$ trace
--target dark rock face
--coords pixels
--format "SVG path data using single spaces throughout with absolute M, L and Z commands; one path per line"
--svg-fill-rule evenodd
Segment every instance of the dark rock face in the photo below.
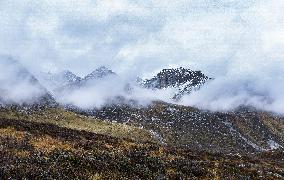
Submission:
M 179 98 L 183 95 L 187 93 L 189 93 L 193 90 L 198 89 L 205 83 L 210 79 L 200 71 L 193 71 L 189 69 L 187 69 L 180 67 L 182 68 L 172 69 L 165 69 L 160 72 L 154 77 L 152 79 L 146 80 L 143 82 L 143 86 L 147 88 L 157 89 L 174 88 L 178 88 L 178 91 L 174 98 Z
M 149 88 L 154 88 L 161 89 L 171 87 L 176 87 L 186 84 L 184 83 L 188 83 L 193 86 L 194 86 L 198 85 L 207 80 L 208 80 L 208 77 L 204 75 L 201 71 L 194 71 L 187 69 L 180 67 L 182 68 L 172 69 L 165 69 L 160 72 L 153 78 L 145 81 L 145 86 Z
M 120 83 L 126 84 L 124 89 L 126 93 L 132 93 L 133 87 L 136 86 L 141 86 L 144 88 L 154 89 L 152 90 L 158 89 L 175 88 L 176 90 L 175 94 L 173 95 L 173 99 L 178 100 L 185 94 L 198 89 L 205 83 L 210 79 L 200 71 L 194 71 L 187 69 L 181 68 L 176 69 L 164 69 L 153 78 L 148 80 L 137 79 L 137 82 L 130 82 L 120 81 Z M 107 82 L 112 80 L 112 78 L 116 78 L 119 82 L 120 77 L 115 73 L 111 70 L 103 66 L 94 71 L 78 81 L 75 77 L 75 81 L 62 86 L 54 90 L 55 94 L 65 93 L 69 91 L 77 90 L 82 87 L 86 87 L 101 84 L 97 82 Z

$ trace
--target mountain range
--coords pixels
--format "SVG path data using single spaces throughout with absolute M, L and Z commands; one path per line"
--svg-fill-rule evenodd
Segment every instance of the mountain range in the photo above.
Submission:
M 270 125 L 269 123 L 282 127 L 284 121 L 281 117 L 277 118 L 269 113 L 260 111 L 250 107 L 241 107 L 237 110 L 230 112 L 221 112 L 217 113 L 205 111 L 196 108 L 167 103 L 160 101 L 154 102 L 148 106 L 131 105 L 130 101 L 124 101 L 122 97 L 117 97 L 121 103 L 117 104 L 109 103 L 100 108 L 95 107 L 91 108 L 81 108 L 71 104 L 61 104 L 59 105 L 77 113 L 99 118 L 108 121 L 114 121 L 138 126 L 146 129 L 152 133 L 161 143 L 170 144 L 176 146 L 189 146 L 202 149 L 227 152 L 234 151 L 248 151 L 252 152 L 284 147 L 284 133 L 282 128 L 278 129 Z M 44 94 L 39 98 L 39 102 L 46 106 L 56 103 L 52 95 L 57 93 L 60 89 L 62 93 L 66 93 L 65 89 L 72 90 L 76 90 L 82 87 L 101 81 L 107 81 L 107 78 L 120 76 L 111 70 L 103 66 L 99 68 L 82 78 L 69 71 L 65 71 L 55 74 L 48 73 L 43 75 L 44 84 L 54 84 L 54 91 L 48 92 L 39 82 L 36 78 L 23 67 L 15 61 L 9 61 L 16 68 L 15 72 L 18 80 L 24 79 L 43 90 Z M 200 88 L 211 79 L 205 75 L 200 71 L 193 71 L 189 69 L 180 68 L 174 69 L 164 69 L 152 78 L 140 81 L 137 86 L 148 89 L 159 89 L 176 88 L 177 92 L 174 97 L 177 101 L 182 96 Z M 125 84 L 131 87 L 134 84 Z M 118 102 L 117 99 L 111 102 Z
M 164 69 L 151 79 L 145 79 L 137 78 L 137 82 L 121 82 L 125 84 L 125 90 L 129 92 L 133 89 L 133 86 L 138 86 L 142 88 L 155 90 L 156 89 L 160 89 L 175 88 L 176 92 L 172 98 L 177 100 L 181 98 L 185 94 L 189 94 L 192 90 L 197 90 L 210 79 L 200 71 L 193 71 L 188 69 L 182 68 L 170 69 Z M 67 70 L 56 74 L 52 74 L 50 73 L 44 74 L 43 83 L 50 87 L 51 86 L 55 92 L 58 92 L 66 90 L 75 89 L 97 83 L 99 81 L 107 81 L 106 78 L 119 77 L 116 73 L 109 69 L 104 66 L 103 65 L 89 74 L 82 78 Z
M 82 108 L 72 104 L 65 104 L 61 102 L 57 102 L 58 92 L 65 93 L 100 84 L 113 78 L 110 88 L 114 88 L 123 81 L 117 81 L 121 77 L 111 70 L 103 66 L 99 68 L 82 78 L 69 71 L 64 71 L 56 74 L 48 73 L 41 73 L 38 78 L 15 60 L 9 59 L 2 63 L 5 76 L 0 76 L 0 101 L 2 105 L 0 109 L 0 138 L 4 143 L 3 147 L 12 148 L 15 154 L 11 155 L 0 148 L 0 157 L 10 160 L 0 164 L 9 164 L 0 168 L 0 178 L 2 174 L 8 177 L 18 177 L 9 166 L 13 164 L 18 173 L 29 174 L 33 177 L 46 177 L 55 176 L 62 179 L 61 174 L 69 175 L 63 169 L 68 166 L 75 171 L 79 171 L 87 177 L 96 172 L 100 176 L 106 175 L 100 170 L 108 171 L 110 177 L 115 175 L 119 179 L 124 177 L 139 178 L 152 178 L 156 179 L 161 176 L 168 178 L 200 178 L 219 177 L 232 179 L 261 177 L 274 178 L 284 178 L 284 158 L 283 154 L 284 146 L 284 117 L 250 107 L 240 107 L 234 110 L 226 112 L 212 112 L 178 104 L 179 99 L 184 95 L 200 89 L 205 84 L 212 79 L 201 72 L 183 68 L 164 69 L 151 78 L 134 82 L 124 82 L 126 96 L 135 86 L 155 92 L 160 90 L 175 89 L 173 104 L 159 100 L 147 105 L 141 105 L 123 100 L 123 96 L 114 97 L 120 99 L 119 103 L 109 103 L 99 107 Z M 25 162 L 34 168 L 39 163 L 41 168 L 36 172 L 43 172 L 33 176 L 33 172 L 22 172 L 22 167 L 17 164 L 15 159 Z M 30 88 L 32 100 L 20 98 L 16 95 L 22 95 Z M 50 165 L 55 164 L 60 168 L 60 172 L 53 168 L 47 168 L 39 162 L 44 162 Z M 251 171 L 242 171 L 241 166 L 245 166 Z M 262 158 L 262 153 L 266 153 L 267 159 Z M 58 164 L 60 162 L 68 163 L 68 165 Z M 195 157 L 194 161 L 187 157 Z M 260 164 L 259 158 L 265 162 Z M 82 164 L 85 169 L 79 169 Z M 73 178 L 80 175 L 73 174 Z M 112 89 L 104 89 L 108 92 Z M 114 168 L 115 164 L 120 167 Z M 98 157 L 94 152 L 99 153 Z M 93 163 L 92 159 L 96 159 Z
M 158 101 L 149 106 L 134 106 L 129 103 L 109 104 L 101 108 L 95 108 L 83 109 L 79 107 L 71 106 L 65 107 L 70 110 L 82 114 L 113 122 L 113 121 L 126 124 L 138 126 L 146 129 L 151 132 L 154 137 L 162 143 L 177 146 L 193 147 L 209 151 L 236 152 L 256 152 L 276 149 L 284 147 L 284 133 L 282 128 L 284 119 L 267 112 L 263 112 L 251 107 L 241 107 L 236 110 L 229 112 L 210 112 L 191 107 L 184 106 Z M 193 71 L 189 69 L 180 68 L 174 69 L 164 69 L 152 78 L 140 81 L 139 85 L 144 88 L 153 89 L 159 89 L 176 88 L 177 92 L 174 98 L 177 100 L 185 94 L 187 94 L 202 87 L 205 83 L 212 79 L 205 75 L 200 71 Z M 101 67 L 78 81 L 72 83 L 72 75 L 70 80 L 66 79 L 66 83 L 71 82 L 67 87 L 77 87 L 82 86 L 90 81 L 106 80 L 105 78 L 118 75 L 105 67 Z

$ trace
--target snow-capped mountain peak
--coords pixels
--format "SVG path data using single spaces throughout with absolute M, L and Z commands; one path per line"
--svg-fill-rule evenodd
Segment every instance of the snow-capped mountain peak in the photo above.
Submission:
M 81 81 L 81 78 L 70 71 L 68 70 L 64 70 L 64 71 L 57 73 L 54 74 L 49 72 L 47 73 L 42 73 L 39 75 L 40 79 L 41 82 L 47 87 L 51 90 L 65 86 L 71 84 L 77 83 Z
M 98 79 L 103 78 L 110 75 L 115 75 L 115 73 L 111 70 L 104 66 L 102 66 L 100 67 L 92 72 L 93 73 L 88 74 L 83 80 L 85 80 Z
M 157 74 L 157 75 L 150 79 L 146 80 L 143 82 L 143 86 L 147 88 L 156 89 L 177 88 L 178 90 L 177 94 L 176 94 L 175 98 L 179 98 L 181 96 L 186 93 L 190 93 L 192 90 L 200 88 L 204 83 L 210 79 L 200 71 L 195 71 L 188 69 L 187 69 L 181 67 L 179 68 L 168 69 L 164 69 Z
M 69 70 L 66 70 L 62 71 L 62 72 L 58 74 L 58 78 L 64 81 L 69 84 L 71 83 L 78 82 L 82 79 L 81 78 L 70 71 Z

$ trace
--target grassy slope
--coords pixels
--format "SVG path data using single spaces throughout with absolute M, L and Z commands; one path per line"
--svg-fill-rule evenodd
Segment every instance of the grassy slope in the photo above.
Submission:
M 49 124 L 31 122 L 19 120 L 5 119 L 0 119 L 0 179 L 20 179 L 24 178 L 31 179 L 156 179 L 160 178 L 175 179 L 269 179 L 279 179 L 284 178 L 284 156 L 283 152 L 268 152 L 261 154 L 248 156 L 215 154 L 180 148 L 176 148 L 164 146 L 149 142 L 139 142 L 128 139 L 123 139 L 82 131 L 68 129 Z
M 113 123 L 107 122 L 97 119 L 90 118 L 75 114 L 75 113 L 58 108 L 52 108 L 39 111 L 31 111 L 27 113 L 26 111 L 19 111 L 12 109 L 6 109 L 2 108 L 0 111 L 0 118 L 24 120 L 32 122 L 44 123 L 48 123 L 56 125 L 60 127 L 64 127 L 77 130 L 83 130 L 95 133 L 112 136 L 114 137 L 125 138 L 131 139 L 139 141 L 148 141 L 157 142 L 148 131 L 138 127 L 117 123 Z

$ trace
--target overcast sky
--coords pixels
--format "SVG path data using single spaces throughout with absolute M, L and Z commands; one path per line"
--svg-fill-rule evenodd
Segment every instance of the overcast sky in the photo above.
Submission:
M 97 0 L 0 0 L 0 55 L 8 55 L 17 59 L 30 70 L 35 73 L 40 71 L 53 72 L 69 69 L 82 76 L 102 65 L 112 68 L 115 72 L 129 76 L 134 75 L 148 76 L 163 68 L 182 66 L 188 68 L 201 70 L 216 80 L 205 85 L 201 90 L 183 98 L 182 103 L 186 105 L 190 105 L 213 110 L 225 110 L 244 105 L 252 105 L 266 110 L 270 110 L 284 114 L 284 49 L 284 0 Z M 107 95 L 112 96 L 116 93 Z
M 165 67 L 176 67 L 181 66 L 199 69 L 215 76 L 227 74 L 227 71 L 241 73 L 248 70 L 253 72 L 256 64 L 260 66 L 266 65 L 278 67 L 283 64 L 284 30 L 284 19 L 283 15 L 284 1 L 280 0 L 158 0 L 105 0 L 101 1 L 91 0 L 0 0 L 0 53 L 13 56 L 22 61 L 24 65 L 35 70 L 46 71 L 56 71 L 64 69 L 70 69 L 82 75 L 101 65 L 106 65 L 118 72 L 133 72 L 146 75 Z

